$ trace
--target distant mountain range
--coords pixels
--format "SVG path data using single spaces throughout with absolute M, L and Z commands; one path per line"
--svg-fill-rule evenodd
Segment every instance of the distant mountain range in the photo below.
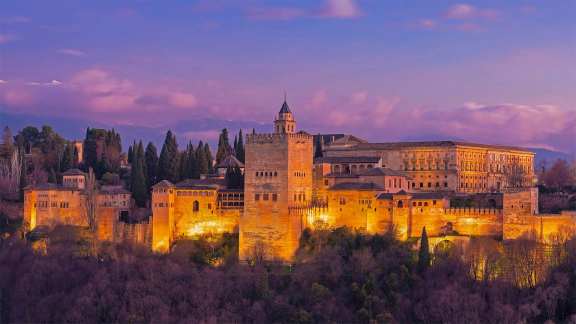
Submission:
M 30 126 L 40 127 L 44 125 L 52 126 L 59 134 L 68 139 L 84 139 L 86 127 L 97 128 L 114 128 L 122 135 L 123 145 L 126 149 L 134 140 L 150 141 L 156 144 L 159 149 L 163 142 L 166 131 L 170 129 L 175 132 L 181 145 L 191 139 L 195 144 L 199 140 L 208 141 L 213 148 L 217 145 L 218 133 L 222 128 L 228 128 L 231 133 L 231 141 L 239 129 L 248 130 L 255 129 L 259 132 L 269 131 L 271 127 L 266 124 L 249 121 L 238 121 L 210 118 L 200 118 L 192 120 L 180 121 L 166 126 L 158 127 L 135 126 L 129 125 L 112 125 L 91 121 L 58 117 L 28 115 L 0 112 L 0 127 L 7 125 L 11 128 L 14 134 L 23 127 Z M 545 160 L 552 161 L 558 159 L 572 160 L 573 156 L 567 153 L 538 148 L 527 148 L 536 154 L 536 163 Z M 440 140 L 465 141 L 459 138 L 449 138 L 445 135 L 429 134 L 403 137 L 401 141 Z

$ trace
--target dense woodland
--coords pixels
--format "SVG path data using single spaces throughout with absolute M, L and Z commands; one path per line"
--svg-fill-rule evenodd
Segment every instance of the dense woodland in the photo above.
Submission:
M 498 279 L 485 280 L 477 277 L 479 263 L 493 269 L 499 259 L 492 254 L 480 254 L 490 246 L 483 243 L 463 254 L 454 248 L 431 256 L 427 248 L 412 249 L 409 242 L 399 242 L 391 235 L 365 235 L 342 228 L 332 231 L 304 232 L 296 262 L 293 266 L 255 261 L 250 264 L 236 264 L 235 257 L 237 250 L 237 236 L 225 236 L 221 239 L 207 238 L 192 242 L 180 242 L 170 255 L 155 255 L 133 246 L 101 246 L 96 256 L 78 254 L 79 242 L 68 238 L 52 240 L 48 255 L 35 253 L 18 239 L 4 241 L 0 248 L 0 321 L 56 323 L 69 322 L 143 322 L 254 322 L 301 323 L 324 322 L 366 323 L 370 322 L 459 323 L 508 323 L 553 321 L 557 323 L 575 322 L 576 316 L 576 241 L 569 241 L 562 245 L 558 261 L 541 282 L 520 288 L 508 280 Z M 516 247 L 507 252 L 505 258 L 514 258 L 520 264 L 535 266 L 530 256 L 535 251 L 525 242 L 516 242 Z M 533 274 L 522 271 L 516 270 L 525 280 Z

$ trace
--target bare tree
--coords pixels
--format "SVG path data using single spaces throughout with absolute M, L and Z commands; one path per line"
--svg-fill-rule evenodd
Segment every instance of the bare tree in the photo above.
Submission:
M 91 244 L 91 252 L 94 253 L 95 251 L 95 246 L 97 227 L 97 195 L 98 191 L 96 179 L 93 169 L 89 168 L 88 174 L 86 178 L 86 186 L 84 191 L 85 197 L 84 207 L 85 211 L 84 215 L 90 236 Z
M 12 151 L 11 156 L 9 160 L 0 161 L 0 190 L 5 193 L 12 194 L 18 192 L 19 188 L 23 159 L 18 149 Z

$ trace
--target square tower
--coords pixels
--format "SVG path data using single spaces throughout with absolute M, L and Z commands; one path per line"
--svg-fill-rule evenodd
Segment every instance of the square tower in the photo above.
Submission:
M 295 123 L 288 108 L 284 102 L 275 126 L 275 133 L 269 134 L 251 134 L 247 136 L 245 154 L 245 191 L 244 213 L 240 220 L 239 227 L 240 235 L 239 260 L 244 261 L 261 259 L 290 261 L 299 245 L 299 238 L 304 226 L 302 214 L 297 211 L 310 205 L 312 199 L 313 177 L 312 173 L 313 165 L 313 136 L 303 132 L 294 132 Z M 289 113 L 290 127 L 278 127 L 278 120 L 286 120 Z

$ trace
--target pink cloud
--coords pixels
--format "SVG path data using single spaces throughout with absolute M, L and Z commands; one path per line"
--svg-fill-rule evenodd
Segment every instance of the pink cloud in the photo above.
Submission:
M 320 107 L 326 103 L 328 98 L 326 90 L 322 89 L 321 90 L 317 90 L 313 95 L 311 99 L 311 105 L 316 108 Z
M 423 19 L 419 21 L 418 22 L 418 26 L 425 29 L 433 29 L 437 26 L 437 22 L 435 20 L 429 19 Z
M 249 9 L 247 15 L 248 19 L 261 20 L 274 20 L 287 21 L 302 18 L 325 18 L 348 19 L 356 18 L 362 15 L 361 11 L 355 0 L 325 0 L 324 5 L 318 9 L 308 9 L 292 7 L 262 7 Z
M 182 108 L 192 108 L 196 106 L 198 102 L 197 98 L 192 94 L 183 92 L 174 92 L 169 95 L 171 104 L 175 107 Z
M 0 34 L 0 45 L 3 44 L 5 44 L 13 41 L 17 39 L 16 36 L 15 36 L 11 34 Z
M 360 17 L 362 13 L 358 6 L 354 0 L 326 0 L 324 7 L 321 11 L 320 16 L 325 17 L 347 19 Z
M 296 8 L 282 7 L 278 8 L 254 8 L 248 11 L 248 16 L 250 19 L 259 20 L 285 20 L 283 21 L 291 20 L 302 17 L 308 15 L 304 10 Z
M 464 3 L 460 3 L 452 6 L 446 11 L 445 16 L 451 19 L 459 19 L 464 20 L 468 19 L 483 18 L 491 19 L 495 18 L 499 15 L 498 11 L 491 9 L 484 9 L 478 8 L 472 5 Z
M 363 104 L 367 101 L 368 97 L 368 92 L 364 90 L 360 91 L 358 91 L 353 93 L 350 98 L 350 103 L 357 105 Z
M 80 50 L 76 49 L 65 48 L 63 49 L 58 50 L 58 53 L 66 55 L 81 57 L 86 55 L 86 53 Z

